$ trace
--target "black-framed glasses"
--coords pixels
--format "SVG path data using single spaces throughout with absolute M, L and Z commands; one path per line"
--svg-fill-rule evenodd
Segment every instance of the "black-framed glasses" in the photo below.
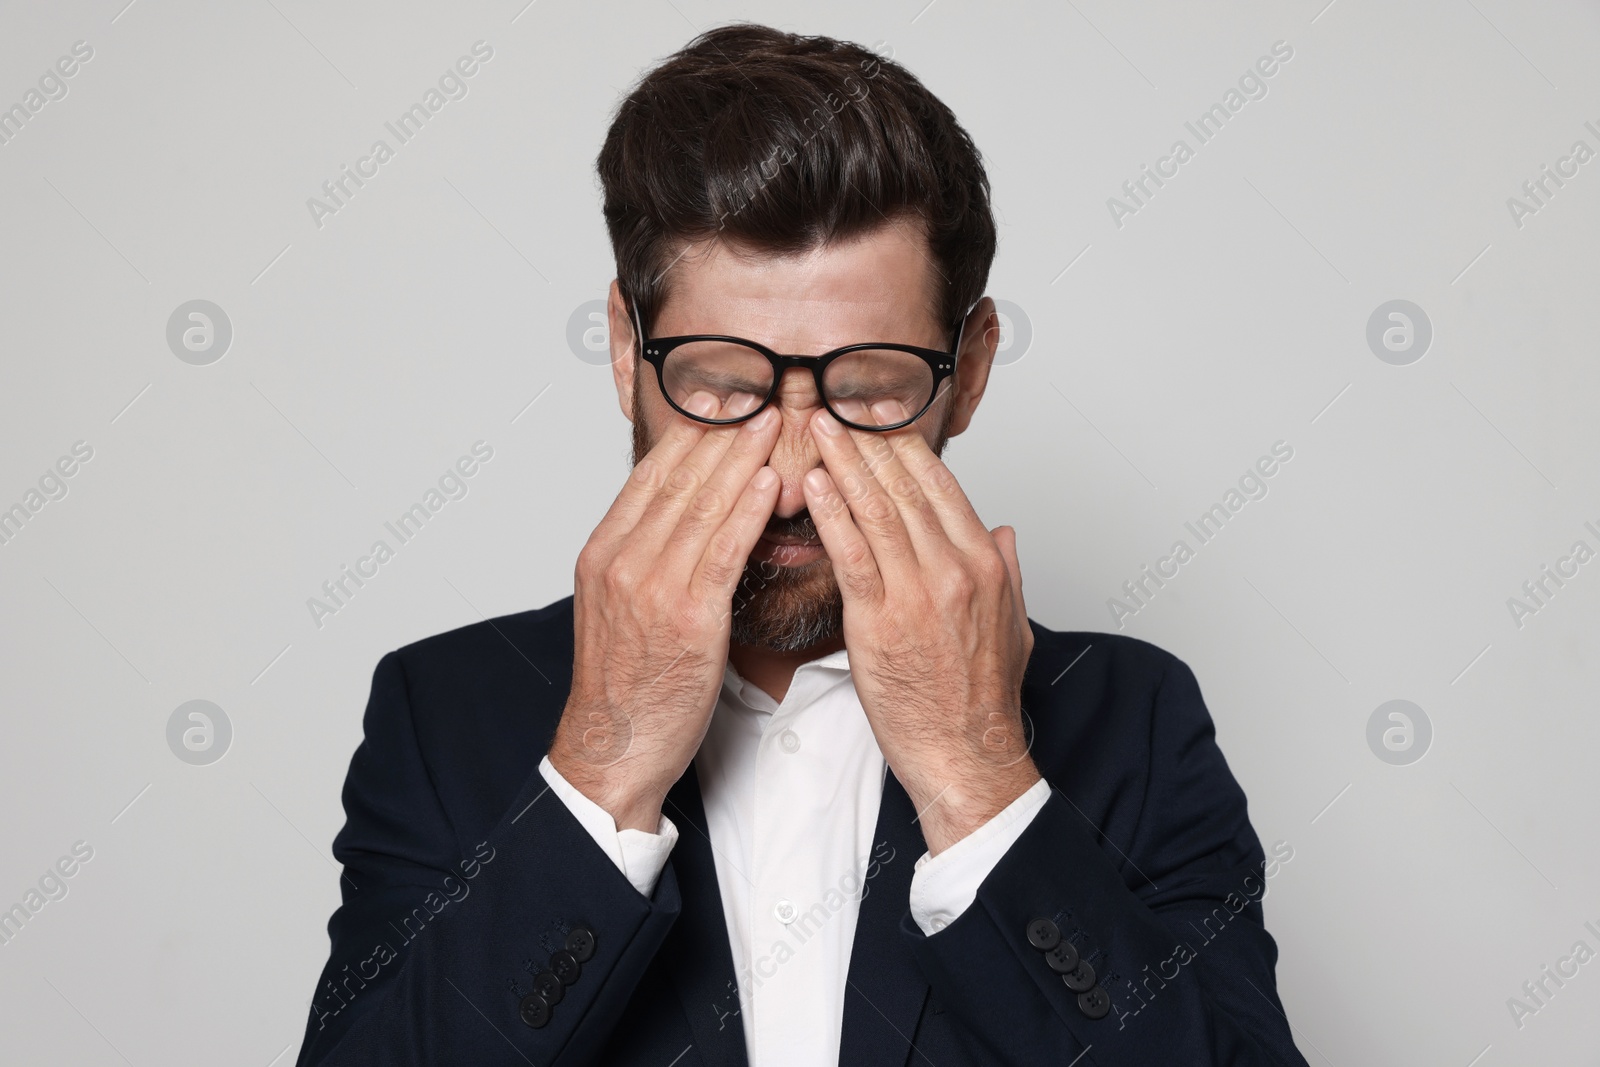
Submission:
M 655 368 L 662 393 L 674 410 L 696 421 L 713 425 L 736 424 L 754 417 L 776 398 L 783 373 L 790 367 L 810 368 L 824 406 L 841 423 L 862 431 L 883 432 L 909 425 L 927 411 L 937 397 L 942 383 L 954 373 L 966 316 L 955 326 L 955 343 L 949 353 L 901 343 L 875 342 L 848 345 L 816 356 L 783 355 L 755 341 L 726 335 L 700 334 L 646 339 L 641 318 L 633 307 L 643 358 Z M 705 416 L 687 410 L 686 405 L 697 391 L 710 394 L 717 406 Z M 908 417 L 886 421 L 871 410 L 879 401 L 896 401 Z

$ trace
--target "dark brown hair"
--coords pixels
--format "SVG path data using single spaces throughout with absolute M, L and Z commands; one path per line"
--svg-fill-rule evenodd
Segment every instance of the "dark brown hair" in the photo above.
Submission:
M 930 309 L 951 330 L 982 295 L 996 248 L 996 231 L 980 154 L 951 111 L 902 66 L 854 43 L 740 22 L 704 32 L 643 77 L 619 106 L 597 160 L 605 216 L 623 297 L 635 301 L 648 332 L 666 296 L 671 266 L 686 244 L 719 236 L 737 248 L 771 254 L 796 253 L 865 234 L 889 221 L 910 220 L 926 238 L 936 274 Z

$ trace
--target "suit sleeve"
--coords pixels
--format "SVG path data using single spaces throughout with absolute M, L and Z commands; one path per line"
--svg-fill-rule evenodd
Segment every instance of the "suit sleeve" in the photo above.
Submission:
M 486 831 L 457 828 L 439 798 L 413 725 L 402 653 L 389 653 L 377 665 L 364 721 L 364 738 L 352 760 L 342 795 L 347 821 L 333 843 L 334 856 L 343 864 L 342 903 L 328 923 L 331 954 L 319 978 L 298 1063 L 303 1067 L 334 1067 L 462 1062 L 570 1067 L 593 1062 L 680 910 L 679 889 L 670 866 L 663 871 L 650 897 L 642 895 L 534 769 L 497 824 Z M 526 999 L 558 973 L 559 995 L 546 996 L 547 1014 Z
M 1304 1067 L 1275 989 L 1276 944 L 1264 928 L 1261 902 L 1268 880 L 1294 853 L 1280 844 L 1268 860 L 1248 820 L 1245 798 L 1214 741 L 1214 727 L 1190 668 L 1173 657 L 1155 693 L 1150 732 L 1150 778 L 1131 841 L 1110 842 L 1056 783 L 1041 810 L 979 887 L 975 905 L 930 937 L 905 916 L 900 926 L 936 993 L 984 1044 L 990 1059 L 1008 1065 L 1075 1062 L 1106 1067 L 1172 1063 L 1176 1054 L 1186 1065 Z M 1054 962 L 1040 946 L 1060 939 Z
M 618 829 L 612 816 L 567 781 L 546 755 L 539 764 L 539 771 L 556 795 L 641 895 L 651 895 L 678 837 L 678 830 L 668 817 L 661 815 L 657 832 L 653 834 L 635 829 Z
M 983 825 L 935 857 L 926 852 L 916 862 L 910 890 L 909 907 L 911 917 L 924 934 L 930 935 L 943 929 L 961 915 L 975 900 L 978 888 L 1036 816 L 1050 795 L 1049 783 L 1042 778 Z

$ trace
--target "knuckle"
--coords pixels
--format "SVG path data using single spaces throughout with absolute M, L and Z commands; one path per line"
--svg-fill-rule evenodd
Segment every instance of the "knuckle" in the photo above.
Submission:
M 733 562 L 733 556 L 736 549 L 726 545 L 718 545 L 714 543 L 712 553 L 704 560 L 701 571 L 704 582 L 715 588 L 722 588 L 731 584 L 737 575 L 737 569 Z
M 958 568 L 953 568 L 945 573 L 941 581 L 941 589 L 947 597 L 958 600 L 963 600 L 972 596 L 977 588 L 977 583 L 974 577 L 966 571 Z
M 692 468 L 685 465 L 680 465 L 672 470 L 665 480 L 666 487 L 676 493 L 687 493 L 694 490 L 699 483 L 698 477 Z
M 872 560 L 871 548 L 864 541 L 856 540 L 848 544 L 842 552 L 842 561 L 846 566 L 849 576 L 853 579 L 861 577 L 864 566 Z
M 845 583 L 846 591 L 853 597 L 860 599 L 867 598 L 875 591 L 875 579 L 869 574 L 857 571 L 846 574 Z
M 740 538 L 734 531 L 724 528 L 713 535 L 707 551 L 708 559 L 720 562 L 731 562 L 737 559 L 740 549 Z
M 865 519 L 874 523 L 886 523 L 895 513 L 895 505 L 885 494 L 875 493 L 867 496 L 862 502 L 862 514 Z
M 686 516 L 678 525 L 671 536 L 670 541 L 675 548 L 693 545 L 701 539 L 710 524 L 703 520 L 698 518 Z
M 695 494 L 690 505 L 690 513 L 696 516 L 708 519 L 722 514 L 727 510 L 728 504 L 727 500 L 721 492 L 710 486 L 703 486 Z
M 889 487 L 890 491 L 897 497 L 901 499 L 915 499 L 920 495 L 918 481 L 907 472 L 902 471 L 901 473 L 892 478 Z
M 979 558 L 977 566 L 978 572 L 982 579 L 990 584 L 998 584 L 1010 587 L 1010 571 L 1009 566 L 1003 555 L 997 551 L 992 554 L 987 554 Z
M 610 562 L 603 570 L 603 584 L 608 593 L 631 595 L 640 592 L 639 574 L 636 565 L 629 560 L 620 558 Z
M 661 462 L 655 456 L 646 454 L 634 467 L 630 478 L 636 483 L 651 488 L 656 488 L 661 485 L 663 479 Z
M 590 541 L 579 553 L 576 561 L 575 572 L 577 579 L 580 583 L 589 583 L 599 576 L 604 565 L 594 544 Z
M 1005 574 L 1005 567 L 1003 559 L 997 552 L 985 552 L 981 550 L 975 554 L 965 558 L 960 569 L 976 584 L 991 584 L 997 578 Z
M 958 488 L 958 484 L 953 474 L 943 462 L 936 461 L 929 468 L 924 477 L 924 483 L 942 495 L 954 495 Z

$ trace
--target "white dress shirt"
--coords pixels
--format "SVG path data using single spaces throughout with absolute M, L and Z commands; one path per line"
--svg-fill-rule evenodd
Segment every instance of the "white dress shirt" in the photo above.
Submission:
M 930 937 L 956 919 L 974 900 L 979 885 L 1044 805 L 1050 788 L 1043 778 L 982 827 L 935 857 L 894 856 L 886 843 L 873 841 L 887 766 L 851 680 L 846 649 L 800 665 L 781 704 L 726 665 L 723 686 L 696 764 L 739 991 L 740 1013 L 750 1067 L 778 1067 L 785 1064 L 838 1064 L 848 968 L 862 894 L 871 891 L 870 877 L 886 863 L 915 862 L 908 908 L 922 932 Z M 564 779 L 546 757 L 539 766 L 546 782 L 640 893 L 650 897 L 679 831 L 664 814 L 657 833 L 617 829 L 613 818 Z

